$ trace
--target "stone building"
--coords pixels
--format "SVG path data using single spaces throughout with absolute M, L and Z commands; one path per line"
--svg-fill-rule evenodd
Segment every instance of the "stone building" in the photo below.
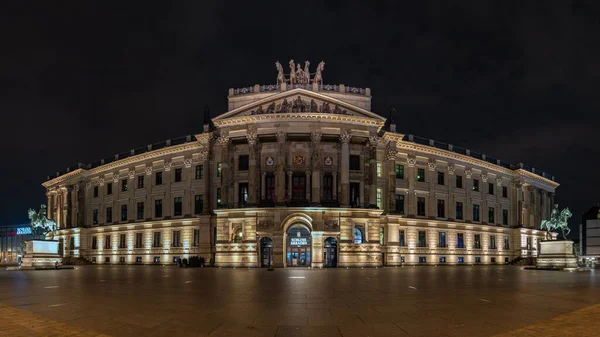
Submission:
M 512 165 L 473 151 L 436 141 L 398 133 L 394 121 L 371 112 L 371 90 L 340 85 L 322 85 L 322 77 L 289 83 L 280 73 L 277 85 L 261 85 L 229 90 L 227 111 L 205 124 L 202 133 L 134 149 L 93 164 L 78 166 L 56 174 L 42 185 L 47 189 L 49 218 L 57 221 L 64 254 L 84 257 L 97 263 L 160 264 L 191 256 L 203 256 L 207 261 L 213 258 L 216 266 L 231 267 L 291 266 L 322 267 L 395 266 L 403 264 L 500 264 L 522 256 L 537 256 L 537 241 L 544 237 L 544 232 L 538 230 L 541 219 L 549 215 L 557 184 L 552 176 L 522 164 Z

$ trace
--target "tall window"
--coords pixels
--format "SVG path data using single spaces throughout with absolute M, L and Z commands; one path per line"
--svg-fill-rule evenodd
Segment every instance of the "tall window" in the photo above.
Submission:
M 360 169 L 360 156 L 358 155 L 350 155 L 349 158 L 349 169 L 359 171 Z
M 126 234 L 120 234 L 119 237 L 119 248 L 126 248 Z
M 444 185 L 445 183 L 445 176 L 443 172 L 437 172 L 437 181 L 438 185 Z
M 405 203 L 404 205 L 405 199 L 404 201 L 405 196 L 402 194 L 396 194 L 395 197 L 395 212 L 398 214 L 404 214 L 404 209 Z
M 496 246 L 496 237 L 494 235 L 490 235 L 489 240 L 490 238 L 490 249 L 494 249 L 498 248 Z
M 404 166 L 402 165 L 397 165 L 399 164 L 395 165 L 395 171 L 396 179 L 404 179 Z
M 378 162 L 377 162 L 376 166 L 377 170 L 377 177 L 382 177 L 382 163 Z
M 384 245 L 385 231 L 383 227 L 380 227 L 379 236 L 380 245 L 382 246 Z
M 197 246 L 199 245 L 199 241 L 200 231 L 198 229 L 194 229 L 193 234 L 193 246 Z
M 240 207 L 244 206 L 248 202 L 249 196 L 249 184 L 247 183 L 239 183 L 238 191 L 239 193 L 238 199 L 240 204 Z
M 127 221 L 127 204 L 123 204 L 122 206 L 121 204 L 121 221 Z
M 217 173 L 216 171 L 217 177 L 221 177 L 222 173 L 222 165 L 219 161 L 219 163 L 217 163 Z
M 464 248 L 464 234 L 462 233 L 457 233 L 457 243 L 456 248 Z
M 239 157 L 239 161 L 238 165 L 239 171 L 247 171 L 249 168 L 249 155 L 240 155 Z
M 508 236 L 504 236 L 503 241 L 503 249 L 505 250 L 509 250 L 510 248 L 509 242 L 509 238 Z
M 473 221 L 480 221 L 479 210 L 479 205 L 475 204 L 473 206 Z
M 155 200 L 155 217 L 158 218 L 162 217 L 162 199 L 159 199 Z
M 216 191 L 216 196 L 217 206 L 220 206 L 221 204 L 221 188 L 217 188 Z
M 527 237 L 526 240 L 526 248 L 527 250 L 531 250 L 532 248 L 532 241 L 531 237 Z
M 93 224 L 98 224 L 98 209 L 94 209 L 93 212 Z
M 275 178 L 273 174 L 274 173 L 267 173 L 265 176 L 265 200 L 274 201 L 275 201 Z
M 401 246 L 405 246 L 405 232 L 404 230 L 400 230 L 399 233 L 399 245 Z
M 136 233 L 135 236 L 135 248 L 143 248 L 143 233 Z
M 137 205 L 137 219 L 140 220 L 144 219 L 144 202 L 138 202 Z
M 175 171 L 175 182 L 181 182 L 182 180 L 182 168 L 176 168 Z
M 323 176 L 323 196 L 324 200 L 332 200 L 333 198 L 333 177 L 331 174 L 327 174 Z
M 163 181 L 162 183 L 162 176 L 163 178 L 162 172 L 156 172 L 155 179 L 155 185 L 162 185 Z
M 104 245 L 104 249 L 110 249 L 111 245 L 111 235 L 105 235 Z
M 439 232 L 438 235 L 438 246 L 441 248 L 443 248 L 447 246 L 446 239 L 446 232 Z
M 174 200 L 173 216 L 181 216 L 182 214 L 182 197 L 175 197 Z
M 456 219 L 459 220 L 463 220 L 463 203 L 461 202 L 456 202 Z
M 474 237 L 474 244 L 473 248 L 478 249 L 482 248 L 481 247 L 481 235 L 479 234 L 475 234 Z
M 495 211 L 494 207 L 489 207 L 488 210 L 488 223 L 490 224 L 494 224 L 495 220 L 495 216 L 494 211 Z
M 172 246 L 175 247 L 181 247 L 181 231 L 177 230 L 175 231 L 173 231 L 172 236 L 173 234 L 172 242 Z
M 418 247 L 426 247 L 427 243 L 426 242 L 426 232 L 424 231 L 419 231 L 418 234 Z
M 355 226 L 354 229 L 354 243 L 357 244 L 361 244 L 365 242 L 364 233 L 364 227 L 362 226 Z
M 97 236 L 93 236 L 92 239 L 92 250 L 96 250 L 97 248 Z
M 139 175 L 137 181 L 137 188 L 139 189 L 144 188 L 144 185 L 145 179 L 144 175 Z
M 479 191 L 479 180 L 475 179 L 473 179 L 473 183 L 472 190 L 475 191 Z
M 445 217 L 445 201 L 441 199 L 438 199 L 437 202 L 437 217 L 441 218 Z
M 503 209 L 502 218 L 502 224 L 504 225 L 508 225 L 508 211 L 507 209 Z
M 493 195 L 494 195 L 494 184 L 492 183 L 488 183 L 488 194 Z
M 112 207 L 107 207 L 106 210 L 106 221 L 107 223 L 111 223 L 112 221 Z
M 153 247 L 161 247 L 161 232 L 154 232 L 153 235 Z
M 506 186 L 503 186 L 502 189 L 502 195 L 504 198 L 508 198 L 508 190 Z
M 97 198 L 98 196 L 98 186 L 94 186 L 93 191 L 93 198 Z
M 425 182 L 425 169 L 423 168 L 418 168 L 417 171 L 417 181 L 421 182 Z
M 417 215 L 420 216 L 425 216 L 425 198 L 423 197 L 417 197 Z
M 381 188 L 377 188 L 376 195 L 376 199 L 378 209 L 383 209 L 382 204 L 382 197 L 383 192 Z
M 128 179 L 124 179 L 122 180 L 121 181 L 121 190 L 122 192 L 126 192 L 128 189 Z
M 462 176 L 458 175 L 456 175 L 456 188 L 458 188 L 462 189 L 463 187 L 463 183 Z
M 195 195 L 194 200 L 194 214 L 201 214 L 203 209 L 203 195 Z
M 198 180 L 203 179 L 203 165 L 196 165 L 195 168 L 195 179 Z
M 107 195 L 111 195 L 112 193 L 112 183 L 108 183 L 106 184 L 107 188 Z

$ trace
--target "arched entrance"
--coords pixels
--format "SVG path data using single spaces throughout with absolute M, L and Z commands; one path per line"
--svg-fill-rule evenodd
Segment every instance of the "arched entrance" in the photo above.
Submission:
M 271 238 L 267 237 L 263 237 L 260 242 L 261 252 L 261 267 L 271 267 L 272 265 L 272 242 Z
M 324 248 L 323 252 L 324 256 L 323 266 L 326 268 L 333 268 L 337 266 L 337 242 L 336 238 L 332 237 L 328 237 L 324 242 Z
M 286 250 L 286 265 L 289 267 L 311 267 L 311 233 L 309 228 L 304 223 L 297 222 L 290 226 L 287 231 Z

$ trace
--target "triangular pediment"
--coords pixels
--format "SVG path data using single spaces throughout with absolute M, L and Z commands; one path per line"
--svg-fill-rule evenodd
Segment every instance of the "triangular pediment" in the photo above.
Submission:
M 232 110 L 226 113 L 213 118 L 213 121 L 217 121 L 239 117 L 258 115 L 280 114 L 293 113 L 315 113 L 332 114 L 368 118 L 384 122 L 386 119 L 376 114 L 341 100 L 316 92 L 300 88 L 296 88 L 288 91 L 277 93 Z

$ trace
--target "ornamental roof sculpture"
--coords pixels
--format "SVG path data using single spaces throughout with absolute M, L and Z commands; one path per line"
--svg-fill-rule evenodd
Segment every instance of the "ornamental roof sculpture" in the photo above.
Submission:
M 296 64 L 292 58 L 289 62 L 289 75 L 287 79 L 286 78 L 283 67 L 279 61 L 275 61 L 275 65 L 278 72 L 276 83 L 279 85 L 284 83 L 288 83 L 292 85 L 297 84 L 308 84 L 312 83 L 323 84 L 323 80 L 322 73 L 324 71 L 325 63 L 323 60 L 318 65 L 314 74 L 311 74 L 309 69 L 310 63 L 309 61 L 305 61 L 304 69 L 302 69 L 301 63 Z M 312 79 L 311 81 L 311 75 L 314 75 Z

